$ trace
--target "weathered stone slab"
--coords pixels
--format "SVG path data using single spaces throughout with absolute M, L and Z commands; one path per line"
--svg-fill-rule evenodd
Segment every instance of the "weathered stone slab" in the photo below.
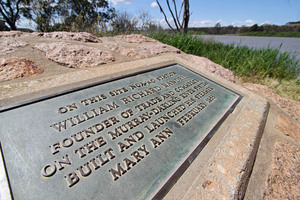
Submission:
M 29 44 L 26 43 L 21 41 L 14 40 L 16 41 L 0 41 L 0 55 L 4 55 L 15 51 L 17 49 L 21 47 L 23 47 Z
M 250 83 L 244 83 L 243 85 L 247 88 L 258 92 L 265 96 L 267 98 L 275 103 L 281 108 L 291 117 L 296 120 L 298 120 L 300 117 L 300 102 L 282 97 L 277 94 L 270 88 L 268 86 Z
M 133 43 L 137 43 L 152 42 L 157 42 L 157 41 L 151 38 L 138 34 L 133 34 L 129 35 L 123 35 L 115 36 L 115 38 L 117 38 L 126 41 L 124 42 Z
M 203 67 L 203 69 L 223 78 L 229 81 L 234 83 L 235 82 L 235 78 L 233 72 L 215 63 L 204 57 L 201 57 L 189 54 L 189 55 L 186 56 L 187 60 L 198 65 L 199 66 Z
M 47 33 L 43 32 L 35 32 L 31 34 L 33 34 L 39 36 L 39 37 L 56 39 L 67 40 L 72 40 L 85 42 L 102 43 L 102 41 L 97 37 L 90 33 L 84 32 L 51 32 Z
M 10 57 L 6 58 L 0 58 L 0 82 L 2 81 L 11 80 L 17 78 L 23 77 L 32 76 L 42 73 L 43 71 L 39 66 L 30 60 L 24 58 L 12 57 L 13 58 Z
M 300 158 L 300 148 L 297 146 L 289 142 L 281 140 L 277 140 L 275 144 L 275 151 L 273 155 L 271 168 L 266 185 L 266 189 L 264 195 L 264 199 L 268 200 L 275 199 L 299 199 L 299 190 L 300 184 L 299 180 Z
M 0 38 L 13 38 L 20 37 L 23 33 L 20 31 L 1 31 L 0 34 Z
M 114 56 L 108 52 L 100 50 L 100 49 L 92 47 L 88 47 L 83 45 L 76 45 L 63 42 L 55 42 L 50 44 L 45 43 L 41 43 L 34 46 L 34 48 L 38 49 L 46 53 L 46 58 L 70 68 L 77 68 L 94 67 L 98 65 L 105 64 L 115 61 Z
M 239 114 L 230 125 L 224 138 L 218 145 L 213 154 L 209 159 L 201 171 L 194 180 L 189 189 L 181 199 L 189 200 L 190 199 L 243 199 L 245 191 L 247 187 L 249 177 L 251 173 L 257 150 L 265 124 L 266 117 L 268 113 L 269 105 L 264 99 L 249 99 L 245 98 L 242 103 L 243 107 L 240 111 Z
M 1 131 L 0 136 L 1 145 L 12 194 L 15 199 L 58 199 L 62 198 L 91 199 L 143 199 L 163 195 L 165 191 L 188 166 L 212 135 L 216 129 L 240 99 L 239 95 L 194 72 L 179 65 L 172 65 L 135 75 L 89 86 L 24 104 L 2 108 L 0 120 Z
M 137 50 L 133 48 L 127 48 L 120 45 L 114 44 L 107 44 L 109 45 L 104 45 L 108 48 L 113 51 L 121 54 L 122 55 L 130 57 L 139 58 L 137 59 L 147 58 L 148 56 L 147 54 L 143 53 L 142 52 Z

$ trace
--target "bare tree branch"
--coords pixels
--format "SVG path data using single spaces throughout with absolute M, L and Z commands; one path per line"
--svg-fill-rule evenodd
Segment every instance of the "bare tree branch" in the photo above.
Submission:
M 7 15 L 6 11 L 4 9 L 4 7 L 2 3 L 0 1 L 0 4 L 2 8 L 1 10 L 0 8 L 0 11 L 5 20 L 8 21 L 9 19 L 7 16 Z M 6 13 L 2 12 L 5 11 L 5 12 Z
M 177 8 L 175 0 L 173 0 L 174 7 L 176 16 L 177 23 L 179 24 L 180 28 L 181 29 L 182 29 L 182 25 L 181 24 L 179 18 L 180 20 L 179 16 L 180 18 L 180 15 L 178 16 Z
M 6 11 L 4 6 L 2 2 L 0 1 L 1 6 L 1 10 L 2 16 L 4 13 L 5 17 L 9 18 L 7 17 L 9 17 L 9 13 Z
M 179 13 L 179 18 L 181 18 L 182 11 L 184 6 L 184 2 L 182 1 L 181 7 Z
M 172 16 L 174 23 L 178 31 L 179 30 L 180 30 L 179 26 L 178 25 L 175 17 L 169 3 L 169 0 L 166 0 L 169 11 Z
M 190 16 L 189 7 L 189 0 L 184 0 L 184 12 L 183 16 L 184 28 L 184 33 L 187 33 L 188 29 L 188 25 Z
M 0 1 L 0 4 L 2 8 L 0 9 L 0 12 L 2 13 L 3 17 L 7 17 L 8 13 L 6 12 L 5 8 L 2 2 Z M 5 11 L 3 12 L 3 11 Z M 4 13 L 5 12 L 5 13 Z
M 171 25 L 170 25 L 166 15 L 161 6 L 158 0 L 156 0 L 157 3 L 159 7 L 161 12 L 164 16 L 166 22 L 172 31 L 176 32 Z
M 12 16 L 11 17 L 13 22 L 14 16 L 14 12 L 12 7 L 10 1 L 8 1 L 9 5 L 9 9 Z
M 166 14 L 163 9 L 160 3 L 159 4 L 159 0 L 155 0 L 158 5 L 162 14 L 163 14 L 166 22 L 171 29 L 172 30 L 175 32 L 177 31 L 178 32 L 187 33 L 189 20 L 190 18 L 189 4 L 189 0 L 181 0 L 182 2 L 181 7 L 179 12 L 178 13 L 177 7 L 176 0 L 172 0 L 174 7 L 171 7 L 169 0 L 166 0 L 166 2 L 169 12 L 173 19 L 176 30 L 171 26 L 167 18 Z M 181 16 L 183 10 L 183 14 L 181 18 Z
M 18 0 L 16 4 L 16 9 L 17 11 L 13 19 L 13 22 L 16 22 L 18 18 L 20 9 L 19 6 L 19 4 L 21 0 Z

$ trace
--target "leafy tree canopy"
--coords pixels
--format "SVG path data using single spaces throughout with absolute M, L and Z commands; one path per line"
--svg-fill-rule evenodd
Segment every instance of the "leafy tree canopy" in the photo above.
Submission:
M 0 13 L 3 19 L 5 20 L 12 30 L 16 30 L 16 21 L 20 19 L 20 15 L 22 12 L 26 12 L 28 3 L 31 0 L 0 0 Z
M 90 29 L 98 30 L 100 25 L 107 22 L 113 17 L 115 12 L 114 8 L 110 7 L 107 0 L 0 0 L 0 16 L 8 23 L 12 30 L 16 30 L 16 22 L 23 16 L 28 19 L 33 21 L 37 24 L 36 29 L 39 31 L 51 31 L 55 30 L 76 31 L 87 31 Z
M 62 29 L 74 31 L 84 31 L 92 26 L 99 26 L 104 23 L 108 22 L 113 17 L 115 12 L 114 8 L 110 7 L 107 0 L 66 0 L 68 1 L 63 0 L 59 0 L 59 5 L 58 12 L 62 19 Z

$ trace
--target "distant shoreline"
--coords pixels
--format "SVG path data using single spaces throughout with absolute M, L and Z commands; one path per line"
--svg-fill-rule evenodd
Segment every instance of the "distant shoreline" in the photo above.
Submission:
M 251 36 L 229 35 L 197 35 L 197 37 L 202 38 L 208 40 L 212 40 L 226 44 L 230 44 L 245 45 L 251 48 L 261 49 L 264 48 L 276 48 L 280 49 L 281 52 L 285 51 L 289 52 L 294 53 L 299 61 L 300 61 L 300 50 L 299 45 L 295 45 L 300 43 L 300 38 L 298 37 L 276 37 L 268 36 L 270 37 L 258 36 L 251 35 Z
M 262 32 L 264 33 L 258 32 L 250 32 L 248 33 L 242 33 L 238 35 L 241 36 L 250 36 L 267 37 L 293 37 L 297 38 L 300 37 L 300 32 L 274 32 L 266 33 Z
M 300 32 L 273 32 L 269 33 L 259 32 L 252 32 L 231 34 L 207 34 L 202 32 L 198 33 L 197 32 L 193 32 L 189 34 L 196 35 L 207 35 L 216 36 L 214 35 L 221 36 L 245 36 L 262 37 L 280 37 L 295 38 L 299 38 L 300 36 Z
M 217 23 L 215 27 L 193 27 L 189 28 L 189 30 L 190 34 L 195 35 L 226 35 L 247 36 L 253 36 L 274 37 L 300 37 L 300 22 L 291 22 L 289 23 L 281 26 L 275 25 L 269 25 L 267 24 L 259 26 L 260 25 L 254 24 L 255 25 L 249 27 L 245 26 L 240 27 L 228 26 L 219 26 L 221 25 Z

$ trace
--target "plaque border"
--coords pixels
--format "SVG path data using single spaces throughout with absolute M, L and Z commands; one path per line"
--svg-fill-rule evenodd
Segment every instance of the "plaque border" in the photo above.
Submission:
M 115 81 L 121 79 L 138 75 L 140 74 L 149 72 L 161 69 L 162 68 L 170 67 L 174 65 L 178 65 L 185 68 L 186 69 L 195 73 L 205 79 L 207 79 L 212 82 L 223 88 L 228 90 L 233 93 L 243 98 L 243 96 L 229 88 L 218 83 L 210 78 L 208 78 L 198 72 L 187 67 L 182 64 L 177 62 L 173 62 L 173 63 L 149 69 L 138 71 L 139 72 L 130 73 L 113 78 L 108 79 L 81 86 L 66 90 L 59 92 L 54 93 L 47 95 L 43 95 L 43 96 L 28 100 L 9 105 L 4 106 L 0 108 L 0 113 L 14 109 L 32 104 L 42 101 L 61 96 L 71 93 L 75 92 L 107 83 Z
M 212 82 L 220 87 L 225 89 L 233 93 L 238 96 L 238 97 L 229 108 L 225 113 L 207 134 L 204 138 L 194 149 L 181 164 L 175 171 L 167 180 L 159 190 L 153 195 L 152 195 L 151 199 L 162 199 L 170 190 L 176 183 L 176 182 L 183 174 L 198 156 L 202 150 L 217 131 L 226 119 L 234 110 L 243 97 L 242 95 L 227 87 L 201 74 L 197 71 L 185 66 L 185 64 L 178 62 L 175 62 L 168 64 L 138 71 L 133 73 L 130 73 L 107 79 L 84 85 L 70 89 L 35 98 L 21 102 L 13 104 L 0 107 L 0 113 L 8 111 L 36 103 L 50 99 L 65 95 L 97 86 L 122 79 L 157 70 L 164 68 L 170 67 L 175 65 L 179 65 L 187 70 L 192 72 Z M 2 150 L 1 139 L 0 142 L 0 148 L 2 161 L 4 166 L 5 174 L 10 192 L 12 199 L 14 199 L 13 193 L 7 172 L 7 168 L 5 162 L 4 155 Z

